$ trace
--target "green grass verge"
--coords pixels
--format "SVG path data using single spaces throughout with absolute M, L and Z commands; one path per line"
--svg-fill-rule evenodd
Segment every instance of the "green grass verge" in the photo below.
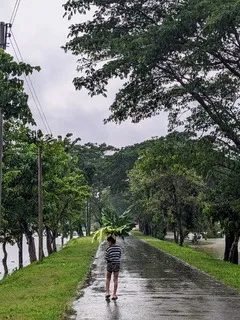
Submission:
M 237 289 L 240 293 L 240 266 L 236 265 L 216 259 L 209 255 L 195 250 L 187 246 L 180 247 L 180 246 L 174 243 L 166 241 L 162 241 L 153 237 L 145 236 L 140 232 L 134 231 L 131 233 L 138 238 L 145 241 L 151 245 L 164 251 L 197 268 L 202 271 L 207 273 L 223 283 L 228 286 Z
M 68 245 L 58 252 L 53 254 L 41 262 L 34 263 L 16 272 L 0 281 L 0 290 L 1 294 L 0 303 L 0 319 L 29 320 L 55 320 L 64 319 L 63 314 L 71 312 L 71 305 L 76 295 L 78 285 L 83 285 L 90 270 L 90 267 L 96 252 L 98 246 L 97 242 L 92 243 L 92 238 L 88 237 L 84 237 L 71 240 Z

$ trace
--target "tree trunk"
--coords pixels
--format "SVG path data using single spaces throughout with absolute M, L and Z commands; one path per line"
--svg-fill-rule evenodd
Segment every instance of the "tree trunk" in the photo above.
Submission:
M 22 234 L 17 238 L 18 254 L 18 259 L 19 269 L 22 269 L 23 267 L 23 234 Z
M 37 257 L 36 253 L 35 242 L 31 232 L 28 227 L 28 223 L 24 220 L 21 221 L 26 238 L 27 238 L 28 250 L 30 261 L 30 263 L 37 261 Z
M 178 220 L 179 235 L 180 239 L 179 240 L 179 245 L 182 246 L 183 246 L 184 241 L 185 237 L 185 236 L 182 224 L 182 213 L 180 208 L 179 210 L 179 216 L 177 222 Z
M 77 230 L 78 234 L 79 237 L 83 237 L 84 236 L 82 226 L 79 226 Z
M 89 206 L 89 216 L 88 223 L 89 235 L 91 235 L 91 228 L 92 214 L 92 197 L 90 197 Z
M 70 234 L 70 239 L 73 239 L 73 233 L 72 222 L 73 221 L 69 220 L 69 229 L 70 233 L 69 236 Z
M 52 244 L 52 236 L 50 228 L 47 226 L 45 227 L 46 231 L 46 243 L 48 254 L 49 255 L 51 255 L 53 253 Z
M 173 227 L 174 239 L 175 243 L 178 244 L 179 242 L 179 234 L 177 230 L 176 231 L 176 227 L 175 223 Z
M 148 224 L 146 223 L 144 223 L 143 231 L 144 235 L 148 236 L 149 235 L 149 231 Z
M 56 242 L 57 234 L 56 230 L 53 230 L 52 233 L 52 244 L 53 252 L 57 252 Z
M 87 226 L 86 235 L 89 236 L 90 236 L 91 230 L 91 206 L 92 208 L 91 203 L 91 198 L 90 196 L 87 200 L 87 220 L 86 218 Z
M 139 231 L 142 232 L 144 231 L 143 223 L 139 220 L 138 221 Z
M 238 264 L 238 247 L 239 237 L 239 233 L 237 232 L 235 232 L 234 236 L 234 240 L 231 247 L 229 254 L 229 260 L 231 263 Z
M 151 227 L 149 223 L 145 222 L 144 225 L 144 230 L 143 231 L 144 235 L 148 236 L 152 236 L 152 231 Z
M 64 236 L 62 234 L 61 239 L 61 246 L 63 249 L 64 243 Z
M 89 236 L 90 235 L 89 230 L 88 222 L 89 218 L 89 198 L 87 198 L 86 211 L 86 227 L 85 225 L 86 231 L 86 236 Z
M 43 245 L 41 249 L 42 249 L 41 257 L 44 258 L 45 256 L 43 248 Z M 40 258 L 40 257 L 39 256 L 39 258 Z
M 231 232 L 231 231 L 227 233 L 225 237 L 225 246 L 224 257 L 224 261 L 231 261 L 229 260 L 230 256 L 230 253 L 232 246 L 234 242 L 234 236 L 235 238 L 234 232 Z M 236 256 L 233 260 L 235 261 L 237 257 Z M 236 253 L 235 251 L 235 256 L 236 254 L 238 255 L 237 251 Z
M 179 245 L 182 246 L 183 246 L 185 236 L 184 235 L 184 231 L 183 233 L 182 226 L 179 231 L 180 238 Z
M 153 236 L 153 227 L 151 223 L 149 225 L 150 232 L 150 236 Z
M 28 232 L 26 235 L 27 239 L 28 249 L 30 261 L 31 263 L 35 261 L 37 261 L 36 250 L 35 246 L 35 242 L 31 232 Z
M 2 245 L 4 256 L 2 260 L 2 262 L 4 269 L 4 276 L 8 275 L 8 271 L 7 260 L 8 255 L 7 253 L 6 246 L 7 242 L 4 240 Z
M 152 236 L 156 238 L 158 237 L 158 231 L 157 227 L 153 227 L 152 230 Z

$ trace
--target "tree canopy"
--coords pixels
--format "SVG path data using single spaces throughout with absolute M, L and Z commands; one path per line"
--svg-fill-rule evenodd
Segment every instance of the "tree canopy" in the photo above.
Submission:
M 240 42 L 239 38 L 240 16 L 240 0 L 185 0 L 181 1 L 161 0 L 155 1 L 143 0 L 139 1 L 127 0 L 120 1 L 110 0 L 105 1 L 69 0 L 64 5 L 68 17 L 78 13 L 91 15 L 91 19 L 81 23 L 76 23 L 71 26 L 69 34 L 70 39 L 64 47 L 66 51 L 71 51 L 75 55 L 79 56 L 78 69 L 82 74 L 74 79 L 75 89 L 87 88 L 91 95 L 101 94 L 106 95 L 109 79 L 116 77 L 126 80 L 110 107 L 111 113 L 107 121 L 121 122 L 129 118 L 134 122 L 156 115 L 163 110 L 169 113 L 169 126 L 184 125 L 186 129 L 200 130 L 204 132 L 210 131 L 230 147 L 240 150 L 238 101 L 240 83 L 239 56 Z
M 6 53 L 0 48 L 0 104 L 3 113 L 4 119 L 17 118 L 22 120 L 26 123 L 30 123 L 34 124 L 31 112 L 28 105 L 28 96 L 24 89 L 24 81 L 20 77 L 24 75 L 26 76 L 30 74 L 35 70 L 39 71 L 41 69 L 38 67 L 32 67 L 31 65 L 21 62 L 19 63 L 15 62 L 12 56 Z

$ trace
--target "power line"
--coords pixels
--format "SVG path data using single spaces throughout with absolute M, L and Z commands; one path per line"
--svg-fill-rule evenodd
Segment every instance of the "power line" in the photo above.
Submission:
M 40 102 L 34 86 L 32 81 L 29 75 L 28 78 L 33 92 L 40 109 L 42 113 L 44 119 L 47 125 L 49 133 L 51 133 L 51 130 L 47 119 L 41 104 Z M 22 61 L 24 61 L 24 60 L 20 51 L 20 49 L 18 45 L 15 37 L 11 29 L 11 33 L 13 37 L 13 39 L 16 45 L 17 49 L 19 53 L 19 55 Z
M 34 103 L 38 111 L 39 115 L 46 130 L 46 131 L 51 133 L 50 127 L 49 129 L 48 126 L 45 121 L 38 104 L 37 100 L 35 96 L 29 80 L 30 78 L 24 74 L 25 81 L 28 87 L 30 93 L 32 97 Z M 17 61 L 20 62 L 19 55 L 18 57 L 19 54 L 15 48 L 15 46 L 10 37 L 10 42 L 11 44 L 16 57 Z
M 32 81 L 29 75 L 28 76 L 24 75 L 25 80 L 28 87 L 33 100 L 36 106 L 39 113 L 41 119 L 45 127 L 46 131 L 52 134 L 48 121 L 44 112 L 41 104 L 38 97 Z M 10 37 L 10 42 L 13 48 L 13 50 L 18 61 L 19 63 L 21 58 L 22 61 L 24 61 L 20 49 L 18 45 L 15 37 L 11 29 L 11 33 L 14 43 L 12 41 Z M 20 60 L 19 58 L 20 56 Z
M 25 80 L 28 87 L 33 100 L 38 110 L 40 116 L 45 127 L 46 128 L 47 128 L 41 114 L 39 109 L 35 98 L 33 94 L 29 84 L 26 75 L 24 75 Z M 15 56 L 18 62 L 20 62 L 20 59 L 18 58 L 18 54 L 10 37 L 10 42 L 12 46 Z
M 39 99 L 35 89 L 32 81 L 29 75 L 28 76 L 24 75 L 24 77 L 34 102 L 36 106 L 43 123 L 46 129 L 46 131 L 52 134 L 51 130 Z M 17 59 L 19 62 L 18 54 L 22 61 L 24 61 L 19 47 L 15 37 L 11 29 L 10 31 L 16 47 L 16 50 L 10 38 L 10 41 Z M 20 6 L 21 0 L 16 0 L 15 4 L 10 20 L 10 26 L 12 26 L 14 22 Z
M 19 8 L 21 1 L 22 0 L 16 0 L 15 5 L 10 19 L 10 23 L 12 26 L 14 22 Z
M 16 8 L 19 1 L 20 0 L 16 0 L 14 8 L 10 19 L 10 24 L 12 22 L 13 18 L 13 17 L 15 13 Z

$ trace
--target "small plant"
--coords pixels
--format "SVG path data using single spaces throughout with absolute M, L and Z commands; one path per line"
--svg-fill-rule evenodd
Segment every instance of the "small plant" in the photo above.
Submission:
M 119 215 L 114 211 L 110 209 L 106 209 L 102 215 L 102 223 L 103 227 L 96 231 L 93 235 L 93 241 L 96 240 L 100 243 L 102 242 L 104 238 L 110 236 L 108 235 L 113 235 L 118 236 L 124 239 L 124 237 L 128 236 L 130 231 L 135 227 L 135 225 L 132 221 L 132 219 L 129 215 L 129 210 L 124 212 L 122 215 Z

